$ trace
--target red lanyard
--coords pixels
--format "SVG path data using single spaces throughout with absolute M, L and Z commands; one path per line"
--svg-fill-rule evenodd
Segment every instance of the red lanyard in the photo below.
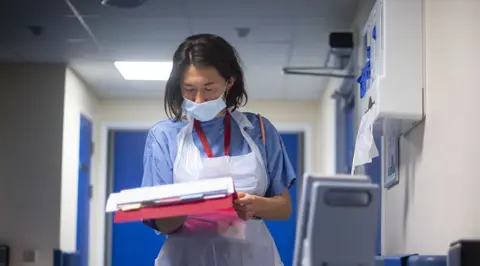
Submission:
M 224 127 L 225 125 L 224 134 L 224 155 L 227 156 L 229 155 L 230 144 L 231 134 L 231 122 L 230 113 L 226 110 L 224 121 Z M 196 130 L 206 154 L 209 158 L 213 158 L 214 156 L 210 145 L 203 130 L 202 129 L 198 120 L 194 120 L 194 124 L 195 130 Z

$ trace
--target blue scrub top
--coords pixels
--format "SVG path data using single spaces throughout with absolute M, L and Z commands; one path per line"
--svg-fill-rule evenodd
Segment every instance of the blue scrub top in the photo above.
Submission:
M 146 141 L 144 156 L 144 173 L 142 182 L 142 186 L 153 186 L 173 183 L 173 169 L 175 160 L 177 153 L 177 136 L 181 129 L 186 126 L 188 122 L 184 121 L 179 121 L 175 122 L 169 119 L 157 123 L 149 131 Z M 258 116 L 252 113 L 244 113 L 254 127 L 253 129 L 247 129 L 247 132 L 258 146 L 263 158 L 270 183 L 265 196 L 272 197 L 280 194 L 286 190 L 296 179 L 296 174 L 289 159 L 282 139 L 276 129 L 268 119 L 263 118 L 266 140 L 266 145 L 263 144 L 261 137 L 261 131 Z M 224 116 L 205 122 L 201 122 L 201 126 L 207 138 L 215 157 L 224 156 Z M 247 142 L 241 134 L 240 129 L 236 121 L 232 119 L 231 128 L 231 137 L 230 156 L 234 156 L 243 155 L 251 152 Z M 207 157 L 197 133 L 193 130 L 193 139 L 202 156 Z

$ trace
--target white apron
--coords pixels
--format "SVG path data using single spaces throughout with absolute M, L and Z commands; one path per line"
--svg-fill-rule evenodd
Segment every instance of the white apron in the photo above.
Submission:
M 194 235 L 174 234 L 168 236 L 155 262 L 156 266 L 272 266 L 283 266 L 273 239 L 270 233 L 262 220 L 248 220 L 239 229 L 235 227 L 234 233 L 216 234 L 211 235 L 198 234 Z M 264 196 L 268 186 L 268 180 L 262 157 L 258 147 L 252 139 L 244 129 L 254 127 L 242 112 L 232 112 L 231 117 L 239 125 L 241 133 L 247 142 L 252 152 L 248 154 L 239 156 L 226 156 L 211 158 L 203 158 L 195 145 L 192 137 L 193 121 L 189 122 L 187 126 L 182 129 L 177 137 L 178 151 L 174 165 L 174 182 L 187 182 L 195 180 L 208 179 L 222 177 L 232 177 L 237 191 L 256 195 Z M 208 220 L 208 215 L 188 216 L 186 220 L 192 220 L 204 221 L 214 224 L 221 223 L 214 219 Z

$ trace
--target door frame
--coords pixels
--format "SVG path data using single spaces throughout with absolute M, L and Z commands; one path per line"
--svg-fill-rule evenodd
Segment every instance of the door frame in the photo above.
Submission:
M 106 204 L 109 175 L 109 132 L 117 130 L 149 130 L 157 121 L 147 122 L 111 121 L 103 121 L 100 125 L 100 142 L 96 145 L 98 148 L 99 163 L 97 169 L 96 178 L 92 180 L 94 198 L 93 196 L 90 206 L 96 211 L 91 218 L 93 226 L 89 229 L 96 233 L 91 235 L 89 252 L 91 259 L 90 258 L 91 265 L 96 266 L 104 265 L 105 266 L 111 266 L 110 259 L 106 255 L 107 248 L 110 249 L 111 245 L 110 235 L 108 233 L 107 217 L 103 212 Z M 304 147 L 303 151 L 304 165 L 303 164 L 304 173 L 312 173 L 313 153 L 313 130 L 312 125 L 305 123 L 277 123 L 272 121 L 279 133 L 303 133 L 304 141 Z M 109 250 L 108 254 L 112 253 Z
M 78 116 L 79 120 L 79 126 L 78 130 L 79 134 L 78 158 L 77 185 L 76 209 L 75 232 L 75 251 L 79 253 L 78 238 L 79 238 L 78 231 L 78 226 L 79 212 L 78 208 L 80 193 L 79 189 L 81 170 L 81 156 L 80 152 L 82 144 L 82 120 L 88 121 L 90 125 L 90 143 L 86 144 L 91 146 L 94 141 L 95 135 L 95 123 L 93 118 L 90 114 L 80 111 Z M 90 194 L 87 205 L 88 209 L 88 214 L 89 218 L 86 225 L 88 229 L 86 233 L 87 235 L 87 248 L 88 250 L 87 265 L 89 265 L 91 260 L 92 230 L 92 223 L 91 219 L 93 212 L 94 203 Z M 89 189 L 91 189 L 93 182 L 94 170 L 93 166 L 94 164 L 94 160 L 93 147 L 90 147 L 89 162 L 88 183 Z M 81 253 L 80 256 L 84 256 Z

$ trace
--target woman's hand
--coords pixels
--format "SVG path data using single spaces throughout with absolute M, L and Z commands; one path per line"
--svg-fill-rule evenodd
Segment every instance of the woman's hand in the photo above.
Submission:
M 292 205 L 288 189 L 285 189 L 283 193 L 280 194 L 273 197 L 264 197 L 241 192 L 238 193 L 238 199 L 234 203 L 234 207 L 238 215 L 241 219 L 246 220 L 256 217 L 267 220 L 286 220 L 290 217 L 292 210 Z
M 261 201 L 261 197 L 243 192 L 238 192 L 238 198 L 234 203 L 234 207 L 238 215 L 241 219 L 246 220 L 252 219 L 255 215 L 260 209 L 262 204 Z

